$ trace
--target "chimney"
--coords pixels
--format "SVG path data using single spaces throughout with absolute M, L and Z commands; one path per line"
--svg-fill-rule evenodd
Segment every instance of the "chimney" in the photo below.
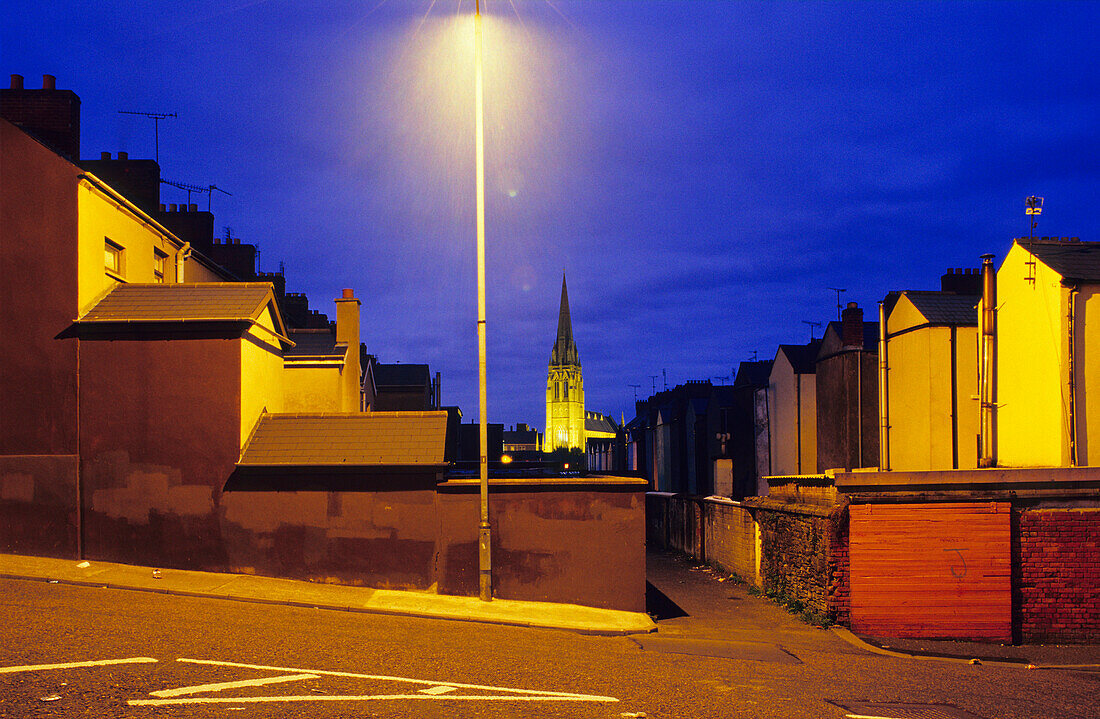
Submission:
M 119 151 L 117 157 L 118 160 L 128 160 L 128 152 L 124 151 Z
M 196 203 L 192 203 L 190 204 L 189 204 L 188 208 L 190 212 L 197 212 L 197 205 Z
M 111 153 L 109 152 L 101 152 L 100 159 L 104 161 L 106 160 L 110 160 L 111 158 Z
M 941 277 L 941 291 L 962 295 L 979 295 L 982 291 L 982 281 L 981 276 L 976 270 L 959 268 L 949 269 Z
M 177 204 L 176 203 L 172 203 L 170 204 L 169 205 L 169 212 L 177 212 L 178 208 Z
M 11 74 L 11 88 L 0 89 L 0 115 L 50 147 L 59 154 L 75 162 L 79 160 L 80 126 L 80 99 L 73 91 L 56 89 L 56 81 L 53 75 L 43 75 L 43 89 L 25 89 L 23 75 Z
M 862 349 L 864 345 L 863 330 L 863 310 L 857 306 L 857 302 L 849 302 L 842 313 L 842 324 L 841 333 L 842 345 L 845 347 L 856 347 Z
M 361 372 L 359 355 L 360 335 L 360 300 L 354 297 L 353 289 L 344 288 L 341 297 L 334 300 L 336 304 L 336 342 L 347 346 L 347 354 L 341 381 L 342 390 L 341 403 L 341 412 L 358 412 L 361 406 L 360 397 L 361 388 L 360 379 Z

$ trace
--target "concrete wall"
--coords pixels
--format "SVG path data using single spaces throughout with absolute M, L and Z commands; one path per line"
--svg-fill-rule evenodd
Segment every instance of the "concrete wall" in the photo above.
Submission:
M 0 552 L 69 558 L 78 556 L 78 461 L 76 455 L 21 456 L 15 455 L 0 456 Z

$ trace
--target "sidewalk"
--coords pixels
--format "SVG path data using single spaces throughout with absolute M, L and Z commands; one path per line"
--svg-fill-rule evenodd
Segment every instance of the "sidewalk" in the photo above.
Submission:
M 819 651 L 868 652 L 901 658 L 967 662 L 977 659 L 983 664 L 1000 663 L 1025 668 L 1048 669 L 1081 669 L 1100 672 L 1100 644 L 1064 645 L 1006 645 L 959 641 L 879 638 L 855 635 L 843 627 L 832 627 L 829 631 L 813 627 L 766 598 L 750 594 L 746 585 L 736 583 L 708 567 L 701 567 L 678 555 L 651 552 L 647 558 L 647 577 L 659 594 L 657 602 L 665 612 L 658 615 L 658 635 L 670 635 L 708 641 L 724 640 L 766 642 L 797 652 L 800 647 Z
M 475 597 L 448 596 L 431 593 L 375 589 L 246 575 L 142 567 L 111 563 L 0 554 L 0 578 L 35 580 L 84 586 L 104 587 L 178 595 L 369 613 L 468 621 L 517 626 L 559 629 L 598 635 L 624 635 L 654 631 L 655 625 L 646 614 L 565 604 L 496 599 L 486 603 Z

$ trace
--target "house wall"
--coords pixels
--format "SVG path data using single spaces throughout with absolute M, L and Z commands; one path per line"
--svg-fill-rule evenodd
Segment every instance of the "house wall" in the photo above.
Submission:
M 1075 404 L 1077 408 L 1076 424 L 1077 428 L 1076 436 L 1078 464 L 1093 466 L 1100 465 L 1100 288 L 1096 285 L 1086 285 L 1081 288 L 1076 298 L 1074 363 L 1075 367 Z M 1091 431 L 1094 427 L 1098 429 L 1097 442 L 1092 442 Z
M 768 399 L 771 459 L 770 474 L 778 475 L 815 474 L 817 469 L 816 424 L 816 397 L 815 374 L 796 374 L 786 355 L 779 351 L 773 364 L 768 389 Z
M 1060 277 L 1041 262 L 1036 261 L 1032 269 L 1025 263 L 1035 258 L 1018 244 L 1014 244 L 997 273 L 996 360 L 996 453 L 998 466 L 1015 467 L 1069 466 L 1068 428 L 1065 352 L 1067 340 L 1068 291 L 1060 285 Z
M 244 446 L 261 414 L 282 412 L 284 408 L 284 368 L 280 341 L 271 333 L 276 325 L 270 307 L 259 318 L 259 324 L 270 331 L 265 332 L 254 326 L 247 331 L 240 342 L 240 356 L 233 366 L 238 369 L 238 380 L 240 404 L 238 414 L 240 423 L 238 449 Z M 339 395 L 338 389 L 335 395 L 338 401 Z
M 78 219 L 75 186 L 78 169 L 26 135 L 7 121 L 0 119 L 0 260 L 0 368 L 0 455 L 76 455 L 76 339 L 57 339 L 75 319 L 78 308 L 76 286 L 77 266 L 76 239 Z M 24 472 L 27 464 L 22 460 L 13 472 Z M 44 468 L 58 466 L 47 459 Z M 8 472 L 0 463 L 0 477 Z M 72 481 L 59 476 L 58 482 Z M 34 176 L 34 183 L 23 180 Z
M 819 361 L 816 366 L 817 438 L 817 466 L 820 471 L 836 468 L 854 468 L 879 466 L 877 354 L 858 350 L 845 352 Z
M 154 283 L 154 249 L 166 254 L 164 282 L 175 282 L 176 244 L 139 217 L 131 210 L 86 180 L 80 180 L 76 187 L 79 221 L 77 240 L 79 270 L 77 278 L 78 312 L 83 315 L 108 290 L 121 279 L 130 283 Z M 123 248 L 122 271 L 114 275 L 106 270 L 104 252 L 105 238 Z
M 977 467 L 979 407 L 975 398 L 978 393 L 977 366 L 977 327 L 954 327 L 936 326 L 904 331 L 925 324 L 926 320 L 903 295 L 888 318 L 888 347 L 888 376 L 890 451 L 889 466 L 896 470 L 932 470 L 958 468 L 969 469 Z M 952 405 L 952 352 L 955 364 L 955 403 Z M 952 426 L 953 414 L 957 423 L 955 433 Z
M 284 396 L 283 411 L 312 413 L 321 412 L 342 412 L 340 403 L 343 381 L 339 366 L 316 366 L 286 365 L 284 369 Z
M 189 338 L 177 337 L 172 340 L 81 340 L 80 446 L 86 558 L 156 566 L 221 570 L 227 565 L 216 512 L 222 489 L 239 456 L 242 339 Z

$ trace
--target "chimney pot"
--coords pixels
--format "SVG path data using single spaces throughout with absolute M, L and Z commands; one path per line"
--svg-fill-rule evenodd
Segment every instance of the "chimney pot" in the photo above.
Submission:
M 100 160 L 110 160 L 111 158 L 111 153 L 109 152 L 101 152 Z
M 43 89 L 50 90 L 56 89 L 56 80 L 55 76 L 48 74 L 43 74 Z
M 342 295 L 343 299 L 354 299 L 354 293 L 352 288 L 344 288 L 342 291 Z
M 169 212 L 176 212 L 178 211 L 178 207 L 176 203 L 172 203 L 170 204 L 169 205 Z
M 159 211 L 163 214 L 166 210 L 166 206 L 164 203 L 160 203 L 159 207 Z
M 197 212 L 197 204 L 193 203 L 189 205 L 189 211 L 192 212 Z
M 849 301 L 847 304 L 847 308 L 850 309 L 856 309 L 858 306 L 856 302 L 854 301 Z
M 117 157 L 120 160 L 128 160 L 128 152 L 124 151 L 119 151 Z
M 24 89 L 24 76 L 17 74 L 11 74 L 11 89 Z

